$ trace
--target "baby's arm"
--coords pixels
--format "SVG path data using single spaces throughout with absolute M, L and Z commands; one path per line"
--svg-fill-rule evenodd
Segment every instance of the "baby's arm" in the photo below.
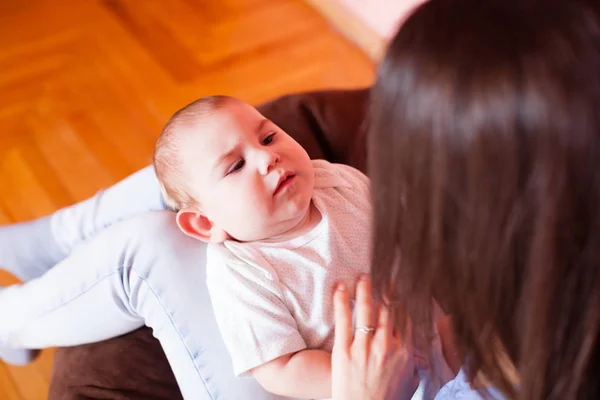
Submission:
M 330 392 L 330 370 L 331 358 L 328 352 L 307 349 L 307 345 L 299 330 L 297 323 L 285 302 L 276 273 L 267 264 L 263 267 L 255 263 L 251 265 L 237 261 L 220 246 L 209 246 L 207 257 L 207 283 L 215 315 L 221 334 L 231 356 L 236 376 L 253 376 L 267 391 L 280 394 L 292 395 L 293 390 L 319 390 L 305 393 L 315 393 L 302 398 L 325 398 Z
M 331 353 L 321 350 L 308 349 L 282 356 L 251 370 L 251 374 L 265 390 L 278 395 L 290 397 L 317 399 L 331 398 Z

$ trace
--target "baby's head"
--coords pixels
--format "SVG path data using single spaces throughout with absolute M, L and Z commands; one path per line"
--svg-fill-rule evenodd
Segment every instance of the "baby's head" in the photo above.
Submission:
M 166 124 L 157 142 L 154 154 L 154 166 L 166 201 L 170 208 L 178 211 L 177 222 L 181 230 L 188 235 L 207 242 L 221 242 L 227 239 L 246 241 L 260 240 L 280 235 L 294 228 L 305 216 L 309 208 L 314 184 L 314 173 L 309 156 L 299 144 L 273 123 L 260 114 L 256 109 L 237 99 L 224 96 L 213 96 L 199 99 L 176 112 Z

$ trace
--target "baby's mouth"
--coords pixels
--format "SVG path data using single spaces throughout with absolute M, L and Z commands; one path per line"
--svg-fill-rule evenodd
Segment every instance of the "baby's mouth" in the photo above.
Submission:
M 286 173 L 281 177 L 275 190 L 273 194 L 273 196 L 274 196 L 280 193 L 286 189 L 293 182 L 295 178 L 295 174 L 290 172 L 291 173 Z

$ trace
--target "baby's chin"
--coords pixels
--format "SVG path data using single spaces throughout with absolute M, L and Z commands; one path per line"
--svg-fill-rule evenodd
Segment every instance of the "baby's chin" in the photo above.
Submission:
M 227 240 L 229 240 L 243 243 L 244 242 L 250 242 L 263 241 L 268 240 L 274 236 L 278 236 L 282 233 L 282 229 L 278 229 L 274 228 L 271 224 L 264 226 L 257 224 L 252 224 L 252 227 L 249 229 L 238 229 L 227 234 Z
M 265 230 L 256 230 L 249 234 L 239 234 L 237 237 L 233 235 L 229 235 L 228 240 L 234 241 L 242 243 L 247 242 L 261 242 L 276 241 L 284 235 L 290 229 L 272 230 Z
M 228 234 L 230 240 L 243 243 L 244 242 L 255 242 L 259 241 L 264 242 L 276 242 L 292 238 L 297 230 L 300 221 L 296 219 L 289 220 L 269 221 L 272 223 L 267 226 L 258 227 L 249 232 L 238 233 L 238 235 Z
M 287 237 L 307 221 L 306 220 L 310 215 L 309 211 L 311 206 L 310 197 L 308 201 L 296 202 L 289 202 L 281 206 L 272 214 L 267 217 L 261 219 L 249 220 L 244 221 L 244 226 L 238 226 L 228 231 L 229 240 L 240 242 L 265 241 L 269 241 L 273 239 L 277 240 L 283 237 Z

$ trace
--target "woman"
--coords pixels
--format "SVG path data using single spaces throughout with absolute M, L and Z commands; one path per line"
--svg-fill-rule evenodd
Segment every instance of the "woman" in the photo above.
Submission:
M 431 333 L 431 297 L 436 298 L 452 319 L 452 331 L 464 367 L 458 377 L 439 392 L 437 399 L 513 398 L 517 399 L 600 399 L 600 205 L 600 19 L 593 1 L 557 1 L 433 0 L 416 9 L 393 40 L 379 73 L 372 104 L 369 144 L 369 165 L 375 204 L 375 243 L 372 271 L 374 290 L 388 298 L 392 308 L 406 310 L 414 338 L 428 338 Z M 381 361 L 390 349 L 376 332 L 373 342 L 339 341 L 335 350 L 336 399 L 384 399 L 394 366 L 401 366 L 400 376 L 406 375 L 402 357 L 396 356 L 397 365 Z M 348 315 L 343 292 L 337 292 L 338 322 L 342 327 Z M 395 326 L 400 331 L 407 331 L 402 319 Z

